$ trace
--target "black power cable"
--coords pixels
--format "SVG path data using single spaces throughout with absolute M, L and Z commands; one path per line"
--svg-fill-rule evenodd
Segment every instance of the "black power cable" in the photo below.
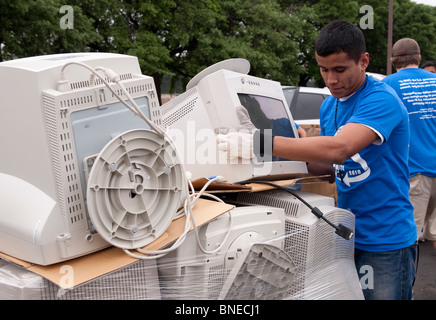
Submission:
M 335 229 L 335 233 L 347 240 L 349 240 L 353 237 L 354 233 L 351 229 L 341 224 L 337 225 L 334 224 L 325 217 L 322 211 L 318 208 L 312 206 L 299 195 L 291 189 L 266 181 L 248 180 L 237 182 L 237 184 L 246 184 L 253 183 L 264 184 L 272 186 L 285 191 L 291 194 L 300 200 L 303 204 L 307 206 L 316 217 L 323 220 Z

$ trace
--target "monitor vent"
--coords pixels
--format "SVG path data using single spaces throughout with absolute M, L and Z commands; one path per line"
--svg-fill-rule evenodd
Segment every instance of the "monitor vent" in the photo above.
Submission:
M 53 98 L 45 95 L 43 95 L 43 101 L 44 107 L 47 132 L 49 140 L 50 150 L 53 167 L 53 171 L 55 176 L 58 194 L 59 203 L 61 208 L 61 212 L 65 212 L 64 197 L 62 183 L 62 174 L 60 168 L 60 160 L 58 148 L 57 144 L 58 136 L 57 127 L 56 106 L 55 102 Z
M 194 109 L 199 97 L 195 88 L 190 89 L 190 90 L 168 102 L 161 107 L 162 123 L 164 127 L 169 127 L 192 112 Z
M 285 197 L 281 196 L 274 191 L 270 192 L 266 191 L 266 192 L 247 193 L 243 192 L 238 194 L 237 201 L 238 203 L 251 204 L 270 206 L 284 209 L 286 216 L 297 217 L 299 213 L 299 209 L 301 205 L 300 201 L 292 197 Z
M 43 94 L 43 98 L 44 110 L 46 122 L 46 126 L 49 139 L 50 149 L 58 193 L 58 197 L 62 212 L 68 216 L 68 221 L 70 225 L 74 225 L 78 223 L 83 223 L 85 216 L 80 182 L 73 144 L 73 139 L 70 125 L 68 107 L 68 103 L 75 103 L 79 104 L 81 98 L 69 99 L 59 102 L 60 108 L 56 108 L 56 101 L 48 95 Z
M 309 249 L 308 248 L 310 232 L 310 227 L 301 225 L 290 220 L 285 220 L 285 229 L 287 236 L 284 241 L 284 251 L 288 253 L 294 262 L 296 267 L 296 274 L 298 274 L 289 290 L 288 295 L 291 299 L 301 299 L 304 290 L 306 273 L 308 269 L 307 262 Z
M 154 90 L 153 92 L 151 87 L 149 90 L 148 87 L 146 84 L 138 84 L 136 85 L 131 85 L 129 86 L 125 85 L 125 87 L 128 93 L 133 96 L 136 96 L 136 94 L 143 93 L 147 93 L 147 91 L 148 91 L 151 98 L 155 98 Z M 124 94 L 124 92 L 120 89 L 115 89 L 115 91 L 119 96 L 123 96 Z M 112 92 L 112 97 L 116 97 L 115 96 Z
M 290 218 L 285 220 L 285 229 L 287 236 L 285 239 L 285 251 L 291 256 L 297 267 L 297 271 L 301 276 L 297 279 L 295 284 L 289 294 L 289 298 L 296 299 L 306 298 L 306 294 L 311 294 L 314 286 L 313 279 L 309 280 L 314 274 L 322 274 L 326 272 L 324 269 L 336 261 L 343 259 L 347 259 L 352 262 L 354 258 L 354 240 L 346 240 L 336 235 L 331 226 L 321 219 L 316 220 L 313 224 L 308 225 L 294 218 Z M 354 229 L 354 217 L 351 213 L 341 209 L 322 207 L 325 217 L 335 224 L 342 224 Z
M 199 97 L 195 97 L 194 99 L 189 101 L 185 104 L 181 106 L 178 110 L 173 113 L 168 117 L 164 116 L 162 122 L 164 126 L 165 127 L 169 127 L 192 112 L 194 109 L 194 107 L 198 98 Z
M 78 81 L 70 83 L 70 86 L 71 90 L 74 90 L 86 88 L 90 87 L 90 81 L 88 80 L 81 80 L 83 81 Z M 130 73 L 125 73 L 127 74 L 123 74 L 119 75 L 121 80 L 129 80 L 133 78 L 133 75 Z M 94 81 L 94 85 L 99 85 L 103 84 L 103 81 L 99 78 L 95 78 Z M 109 79 L 105 77 L 105 79 L 107 82 L 111 82 Z
M 68 108 L 80 105 L 90 104 L 93 103 L 93 96 L 88 94 L 86 94 L 84 95 L 79 97 L 69 98 L 62 100 L 60 100 L 60 108 L 63 109 L 68 109 Z
M 69 113 L 61 111 L 60 114 L 60 126 L 62 130 L 59 132 L 60 142 L 59 148 L 61 149 L 60 152 L 61 160 L 63 164 L 64 178 L 66 182 L 64 180 L 64 185 L 68 190 L 65 198 L 66 202 L 66 212 L 69 217 L 69 221 L 72 225 L 83 220 L 84 219 L 81 195 L 81 191 L 79 187 L 80 183 L 80 179 L 77 173 L 75 155 L 72 145 L 73 141 L 69 127 Z
M 80 89 L 87 87 L 91 86 L 90 85 L 89 81 L 87 80 L 85 81 L 81 81 L 70 83 L 70 86 L 71 90 Z
M 223 264 L 221 264 L 210 268 L 209 270 L 208 283 L 208 299 L 210 299 L 214 300 L 218 299 L 220 293 L 223 287 L 224 283 L 225 280 L 228 275 L 229 271 L 225 269 Z

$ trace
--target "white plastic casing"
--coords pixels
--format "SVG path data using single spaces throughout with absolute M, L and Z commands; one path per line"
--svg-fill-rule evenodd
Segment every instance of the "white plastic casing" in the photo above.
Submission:
M 216 142 L 216 130 L 222 128 L 236 128 L 242 125 L 235 109 L 242 104 L 237 94 L 247 94 L 260 96 L 275 102 L 280 114 L 285 114 L 291 125 L 293 136 L 298 137 L 297 129 L 287 106 L 282 88 L 279 82 L 248 75 L 249 65 L 242 59 L 229 59 L 208 67 L 193 78 L 187 87 L 187 91 L 181 95 L 162 105 L 162 126 L 169 129 L 169 133 L 177 148 L 185 168 L 193 174 L 192 178 L 207 178 L 221 174 L 227 182 L 235 182 L 256 177 L 266 177 L 277 180 L 292 175 L 307 174 L 307 167 L 305 162 L 297 161 L 259 161 L 255 158 L 251 159 L 227 159 L 225 154 L 218 149 Z
M 267 243 L 275 246 L 279 250 L 283 249 L 284 219 L 284 213 L 283 209 L 261 206 L 254 206 L 250 207 L 236 207 L 229 212 L 220 216 L 209 223 L 199 228 L 198 232 L 200 245 L 206 250 L 210 251 L 216 249 L 222 242 L 222 248 L 215 254 L 205 254 L 200 250 L 195 233 L 189 233 L 184 243 L 176 250 L 157 260 L 163 298 L 168 299 L 218 299 L 223 288 L 223 283 L 227 280 L 227 275 L 237 264 L 240 259 L 244 259 L 254 243 Z
M 79 152 L 91 156 L 87 159 L 90 163 L 111 139 L 125 131 L 135 129 L 149 129 L 148 125 L 127 108 L 118 106 L 114 113 L 109 112 L 120 101 L 98 80 L 93 87 L 90 83 L 90 72 L 81 66 L 71 65 L 65 68 L 64 77 L 67 81 L 62 84 L 62 92 L 58 90 L 61 67 L 70 62 L 82 62 L 94 68 L 102 66 L 111 69 L 121 77 L 124 85 L 134 99 L 139 99 L 146 104 L 148 114 L 153 123 L 160 124 L 159 104 L 153 78 L 141 74 L 138 59 L 132 56 L 104 53 L 74 53 L 25 58 L 0 63 L 0 93 L 2 114 L 0 118 L 0 143 L 2 150 L 0 161 L 0 252 L 37 264 L 48 265 L 97 251 L 110 245 L 93 228 L 88 218 L 86 203 L 86 188 L 89 169 Z M 96 118 L 93 114 L 89 118 L 75 119 L 77 132 L 73 131 L 72 115 L 93 110 L 104 119 L 97 123 L 92 121 Z M 95 133 L 106 132 L 99 136 L 99 140 L 94 143 Z M 110 83 L 115 90 L 119 89 L 116 84 Z M 77 143 L 80 132 L 81 143 Z

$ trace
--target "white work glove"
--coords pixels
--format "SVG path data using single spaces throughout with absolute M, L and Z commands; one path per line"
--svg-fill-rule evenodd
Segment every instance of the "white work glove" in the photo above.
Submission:
M 251 159 L 256 156 L 253 151 L 253 134 L 244 132 L 232 132 L 225 134 L 217 134 L 217 142 L 219 150 L 226 153 L 228 159 L 234 159 L 238 158 L 245 159 Z
M 250 132 L 252 133 L 257 129 L 251 121 L 250 118 L 248 111 L 241 105 L 239 105 L 235 107 L 238 118 L 240 123 L 239 125 L 229 126 L 222 126 L 215 128 L 215 133 L 220 134 L 226 134 L 232 131 L 237 131 Z
M 257 129 L 251 121 L 250 116 L 246 108 L 241 105 L 237 105 L 239 106 L 236 106 L 236 112 L 242 128 L 243 128 L 251 132 L 253 132 Z

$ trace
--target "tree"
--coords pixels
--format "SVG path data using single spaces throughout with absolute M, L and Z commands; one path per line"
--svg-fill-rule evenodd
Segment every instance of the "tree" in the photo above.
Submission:
M 297 16 L 302 26 L 303 31 L 302 35 L 299 39 L 295 39 L 299 45 L 299 64 L 302 68 L 300 70 L 298 85 L 302 86 L 306 86 L 312 79 L 317 86 L 324 86 L 315 57 L 314 46 L 315 40 L 321 28 L 330 22 L 337 19 L 341 19 L 356 23 L 358 22 L 359 7 L 357 1 L 341 1 L 333 2 L 329 0 L 281 0 L 279 2 L 283 10 L 292 15 Z
M 321 78 L 315 57 L 314 46 L 315 40 L 321 27 L 319 25 L 319 19 L 318 15 L 312 6 L 309 6 L 303 3 L 297 5 L 293 4 L 285 4 L 284 10 L 289 14 L 296 17 L 301 23 L 302 33 L 293 39 L 298 45 L 299 51 L 297 55 L 298 59 L 297 63 L 300 67 L 299 74 L 299 81 L 295 85 L 302 86 L 306 86 L 310 81 L 315 80 L 315 83 L 322 83 L 322 78 Z
M 60 10 L 63 5 L 63 1 L 57 0 L 34 1 L 32 0 L 12 1 L 0 0 L 0 7 L 1 16 L 0 25 L 0 42 L 3 46 L 0 55 L 0 61 L 29 56 L 57 53 L 85 51 L 89 49 L 88 44 L 95 41 L 99 41 L 101 37 L 92 27 L 91 21 L 82 10 L 79 6 L 73 5 L 71 7 L 74 12 L 74 27 L 71 29 L 63 29 L 60 24 L 60 20 L 62 17 Z
M 303 27 L 305 31 L 301 43 L 313 44 L 317 34 L 323 26 L 336 19 L 343 19 L 360 26 L 363 15 L 359 10 L 364 6 L 370 6 L 373 12 L 373 26 L 369 28 L 362 28 L 366 40 L 367 50 L 370 55 L 370 63 L 367 71 L 385 74 L 387 61 L 388 13 L 388 2 L 375 0 L 334 2 L 327 0 L 279 0 L 282 9 L 301 16 L 307 18 Z M 424 60 L 434 60 L 436 56 L 434 37 L 436 33 L 436 7 L 419 4 L 406 0 L 394 0 L 393 42 L 404 37 L 416 38 L 421 47 L 421 52 Z M 315 79 L 318 86 L 323 85 L 310 45 L 306 48 L 302 47 L 300 42 L 300 50 L 302 54 L 299 64 L 304 67 L 301 76 L 300 85 L 305 85 L 308 79 Z
M 429 6 L 414 3 L 409 0 L 395 0 L 393 10 L 393 43 L 402 38 L 407 37 L 414 38 L 420 44 L 423 60 L 435 59 L 436 55 L 436 44 L 433 37 L 436 33 L 436 8 Z M 388 61 L 387 53 L 388 19 L 388 5 L 387 1 L 368 0 L 364 1 L 374 9 L 374 28 L 362 30 L 365 36 L 368 51 L 370 55 L 370 64 L 367 71 L 385 74 Z
M 172 69 L 176 75 L 184 77 L 185 82 L 206 67 L 216 62 L 230 58 L 245 58 L 250 61 L 251 67 L 250 74 L 287 83 L 297 83 L 300 67 L 297 63 L 298 46 L 293 39 L 301 35 L 301 24 L 297 19 L 283 12 L 276 2 L 272 0 L 264 1 L 229 0 L 221 1 L 208 0 L 192 2 L 179 0 L 173 12 L 172 19 L 168 32 L 168 37 L 165 42 L 170 51 L 173 58 Z
M 171 21 L 170 10 L 176 4 L 171 0 L 149 1 L 130 0 L 124 1 L 106 0 L 102 1 L 80 0 L 73 0 L 76 4 L 81 6 L 93 23 L 93 29 L 103 38 L 96 41 L 89 45 L 92 51 L 104 51 L 132 55 L 137 57 L 142 71 L 145 74 L 153 77 L 156 85 L 158 95 L 160 98 L 160 86 L 162 76 L 172 74 L 168 67 L 172 60 L 169 54 L 169 50 L 164 46 L 164 40 L 167 35 L 167 25 Z
M 436 7 L 420 4 L 413 3 L 408 0 L 398 0 L 394 2 L 394 18 L 393 39 L 393 43 L 402 38 L 407 37 L 413 38 L 419 43 L 423 60 L 436 60 L 436 45 L 435 41 L 436 29 Z
M 114 52 L 137 56 L 143 73 L 154 77 L 158 90 L 163 76 L 171 76 L 173 84 L 180 79 L 185 84 L 202 69 L 224 59 L 239 57 L 250 61 L 252 75 L 275 80 L 287 85 L 305 85 L 314 78 L 319 86 L 323 85 L 315 59 L 314 42 L 320 29 L 334 19 L 343 19 L 359 25 L 362 16 L 359 9 L 364 5 L 369 5 L 373 9 L 374 27 L 363 30 L 371 60 L 368 70 L 372 72 L 386 73 L 388 1 L 364 0 L 352 0 L 336 2 L 325 0 L 170 0 L 151 1 L 131 0 L 69 0 L 68 4 L 74 13 L 74 28 L 62 28 L 60 21 L 65 13 L 59 12 L 64 3 L 60 0 L 30 0 L 12 1 L 0 0 L 0 61 L 29 56 L 64 52 L 97 51 Z M 434 36 L 436 29 L 436 8 L 414 3 L 409 0 L 394 0 L 394 41 L 404 37 L 413 37 L 419 42 L 424 60 L 436 59 L 436 46 Z

